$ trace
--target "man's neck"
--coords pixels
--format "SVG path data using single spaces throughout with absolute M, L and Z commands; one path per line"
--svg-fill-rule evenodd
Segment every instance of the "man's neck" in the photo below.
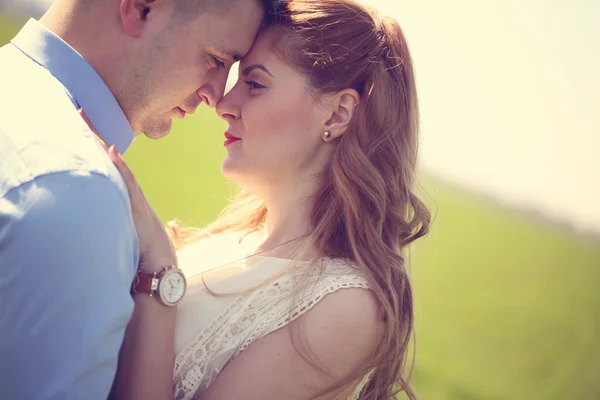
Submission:
M 56 0 L 50 7 L 46 13 L 41 17 L 40 22 L 43 25 L 74 48 L 78 49 L 73 42 L 77 40 L 76 38 L 82 35 L 76 35 L 79 33 L 77 28 L 78 14 L 76 3 L 62 0 Z
M 107 81 L 107 74 L 112 74 L 107 66 L 114 63 L 114 59 L 118 59 L 120 55 L 116 53 L 114 46 L 110 46 L 111 40 L 110 36 L 112 28 L 108 26 L 100 28 L 94 21 L 102 20 L 109 21 L 103 14 L 105 10 L 100 6 L 101 2 L 81 5 L 82 1 L 64 0 L 56 0 L 40 20 L 40 23 L 72 47 Z M 111 49 L 107 52 L 103 50 Z

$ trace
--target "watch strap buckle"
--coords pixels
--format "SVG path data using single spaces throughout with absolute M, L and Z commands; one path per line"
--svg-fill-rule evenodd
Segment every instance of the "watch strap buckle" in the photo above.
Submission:
M 156 278 L 157 273 L 155 272 L 151 274 L 142 271 L 138 269 L 135 274 L 134 279 L 131 286 L 131 293 L 132 295 L 140 293 L 148 294 L 151 297 L 153 297 L 154 293 L 158 288 L 159 280 L 160 279 Z

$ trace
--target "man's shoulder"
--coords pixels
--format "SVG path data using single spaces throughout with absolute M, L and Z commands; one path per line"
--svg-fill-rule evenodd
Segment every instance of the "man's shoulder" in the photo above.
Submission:
M 32 59 L 11 43 L 0 47 L 0 82 L 2 85 L 2 92 L 0 92 L 0 101 L 3 107 L 14 105 L 18 102 L 27 101 L 38 102 L 44 99 L 43 93 L 50 92 L 53 94 L 60 93 L 64 96 L 68 96 L 62 84 L 45 68 Z M 37 96 L 31 96 L 33 91 Z M 0 110 L 3 114 L 5 110 Z
M 79 171 L 103 175 L 118 182 L 115 178 L 115 169 L 85 122 L 78 114 L 76 107 L 62 84 L 45 69 L 14 48 L 8 46 L 0 48 L 0 86 L 3 90 L 0 94 L 0 169 L 0 197 L 13 188 L 41 176 L 57 173 Z

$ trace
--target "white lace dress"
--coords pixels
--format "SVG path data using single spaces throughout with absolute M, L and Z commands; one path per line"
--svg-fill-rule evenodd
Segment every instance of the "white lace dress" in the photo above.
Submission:
M 307 279 L 305 272 L 309 264 L 301 262 L 291 265 L 289 260 L 256 256 L 213 270 L 220 265 L 245 257 L 237 245 L 237 240 L 216 236 L 186 247 L 179 255 L 180 265 L 188 278 L 188 290 L 185 298 L 179 306 L 176 331 L 176 356 L 174 374 L 174 396 L 176 400 L 199 398 L 229 362 L 255 341 L 284 326 L 308 311 L 326 295 L 345 288 L 368 288 L 368 284 L 360 272 L 347 261 L 340 259 L 324 259 L 311 269 Z M 349 399 L 357 399 L 360 391 L 369 378 L 365 377 Z M 298 286 L 306 289 L 298 291 Z

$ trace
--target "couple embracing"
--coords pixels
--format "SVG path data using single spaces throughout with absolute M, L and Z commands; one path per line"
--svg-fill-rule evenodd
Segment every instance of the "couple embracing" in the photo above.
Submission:
M 10 399 L 370 399 L 387 399 L 401 389 L 415 399 L 406 373 L 413 322 L 413 300 L 406 255 L 410 244 L 427 233 L 430 219 L 428 210 L 414 193 L 418 142 L 418 109 L 412 61 L 399 24 L 351 0 L 57 0 L 39 21 L 30 20 L 10 43 L 0 49 L 0 397 Z M 191 114 L 204 102 L 228 123 L 222 174 L 241 188 L 241 193 L 213 223 L 203 229 L 170 224 L 165 230 L 121 156 L 139 133 L 158 140 L 170 132 L 172 120 Z M 227 94 L 223 93 L 231 66 L 239 60 L 239 80 Z M 203 185 L 203 171 L 197 171 L 193 185 Z

